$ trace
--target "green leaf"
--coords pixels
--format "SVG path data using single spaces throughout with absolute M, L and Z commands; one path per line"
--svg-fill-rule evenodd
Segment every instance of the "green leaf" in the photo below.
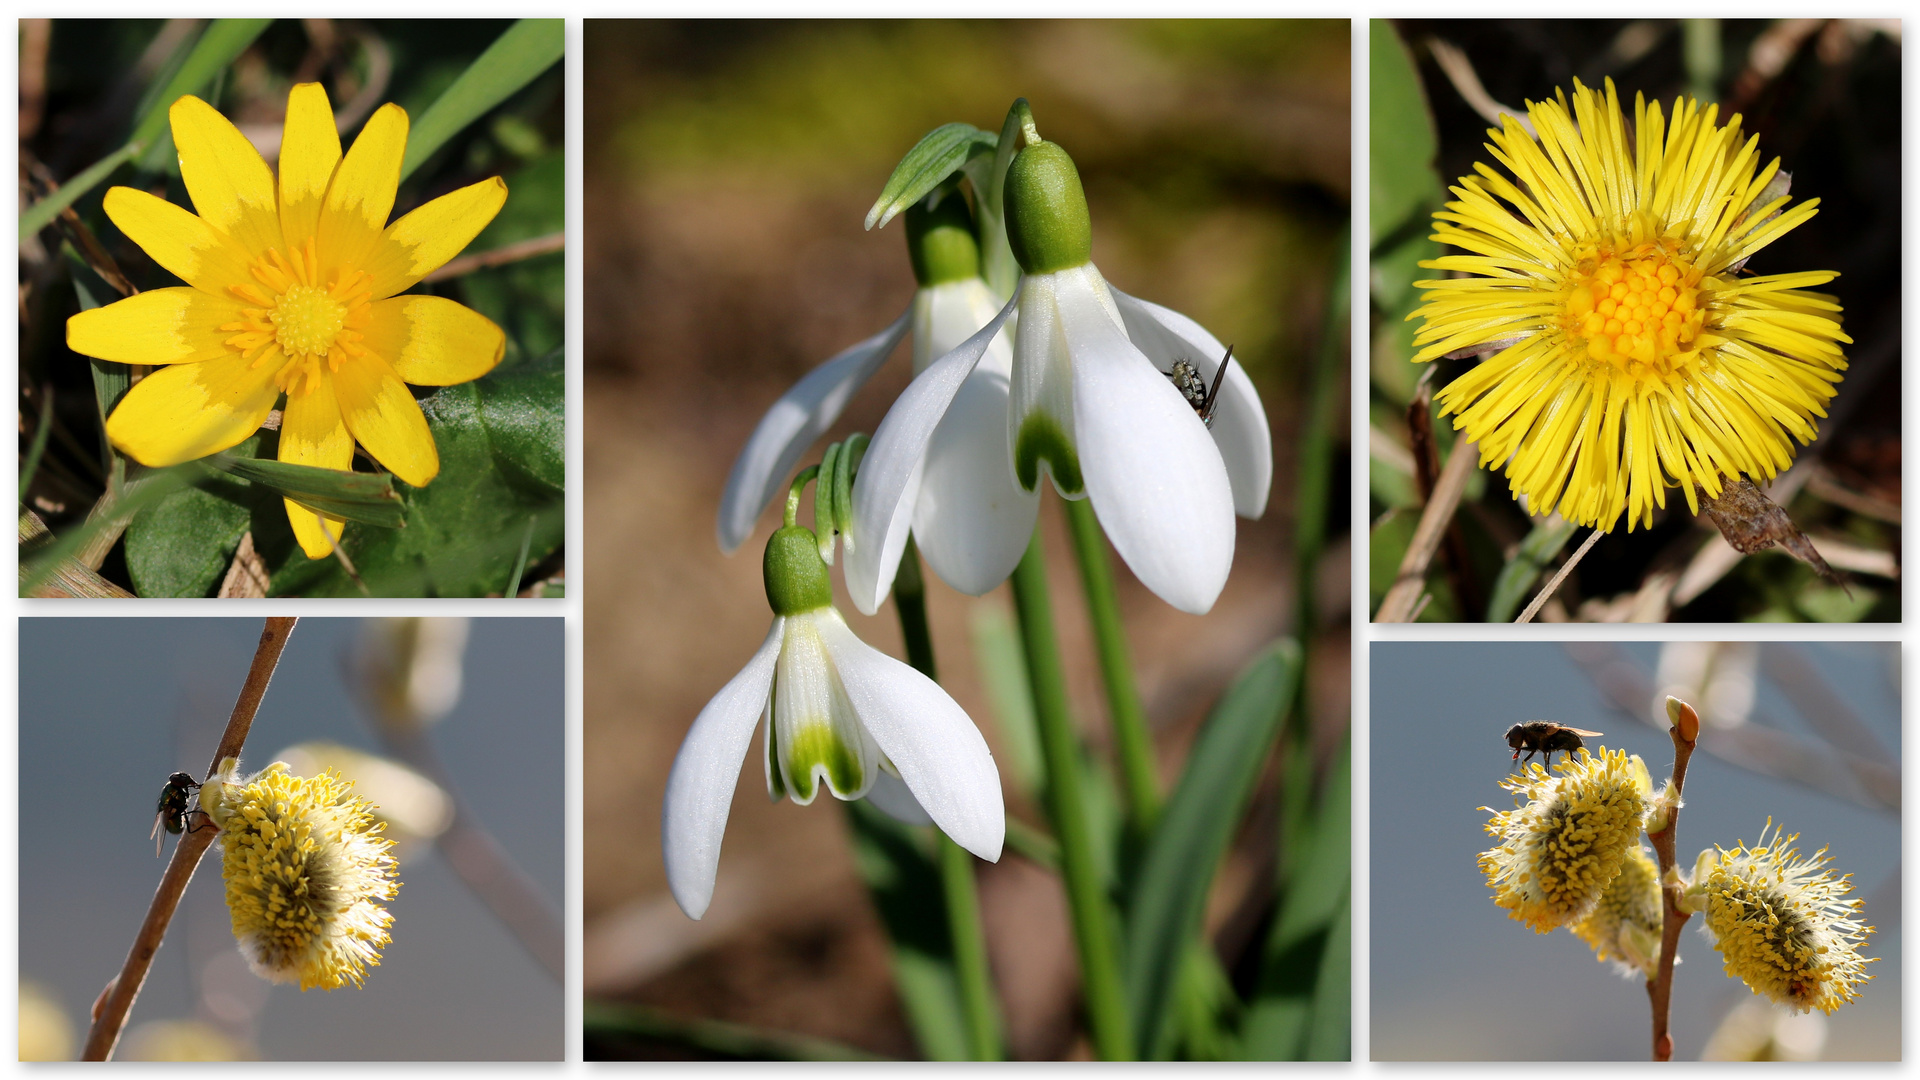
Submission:
M 1315 1061 L 1351 1061 L 1351 979 L 1352 967 L 1350 902 L 1343 902 L 1326 940 L 1326 946 L 1320 962 L 1320 976 L 1315 985 L 1306 1043 L 1302 1058 Z
M 119 166 L 133 157 L 139 150 L 138 143 L 129 143 L 92 165 L 56 190 L 21 213 L 18 230 L 18 238 L 24 241 L 52 223 L 58 215 L 80 197 L 102 182 Z
M 993 153 L 997 136 L 968 124 L 955 122 L 942 125 L 925 135 L 898 163 L 883 187 L 883 191 L 866 216 L 865 225 L 868 230 L 880 227 L 933 190 L 974 157 Z
M 180 96 L 202 92 L 231 63 L 254 42 L 273 20 L 269 19 L 220 19 L 214 21 L 198 39 L 182 64 L 160 88 L 157 94 L 150 91 L 142 114 L 135 126 L 129 144 L 140 156 L 139 167 L 150 172 L 160 169 L 175 153 L 169 123 L 169 109 Z
M 1545 569 L 1552 564 L 1578 528 L 1574 523 L 1551 517 L 1537 523 L 1502 568 L 1494 584 L 1486 617 L 1488 622 L 1510 622 L 1530 599 Z
M 565 32 L 563 19 L 521 19 L 508 29 L 485 50 L 412 125 L 400 174 L 403 181 L 447 141 L 563 58 L 565 50 Z
M 132 518 L 124 537 L 124 554 L 135 592 L 142 597 L 207 597 L 223 578 L 242 536 L 248 531 L 255 495 L 240 481 L 204 471 L 184 487 Z
M 852 837 L 856 864 L 869 890 L 892 947 L 892 967 L 903 1010 L 924 1055 L 931 1060 L 960 1061 L 969 1059 L 965 1019 L 940 877 L 921 831 L 892 819 L 863 799 L 845 804 Z
M 989 716 L 999 737 L 997 741 L 1019 790 L 1030 797 L 1037 797 L 1042 781 L 1041 747 L 1018 625 L 1003 608 L 984 604 L 975 607 L 971 625 L 973 652 L 989 705 Z
M 558 356 L 498 370 L 475 382 L 440 388 L 420 403 L 440 456 L 441 472 L 429 485 L 418 489 L 395 483 L 406 497 L 405 529 L 389 530 L 349 527 L 340 545 L 375 595 L 483 596 L 505 592 L 533 517 L 526 566 L 536 567 L 564 542 L 564 362 Z M 263 526 L 272 524 L 255 515 L 255 541 L 270 569 L 273 595 L 359 595 L 359 589 L 336 559 L 307 560 L 287 534 L 285 544 L 263 544 Z
M 30 596 L 34 588 L 54 575 L 61 562 L 74 557 L 92 539 L 106 530 L 121 528 L 120 523 L 155 505 L 185 485 L 187 479 L 179 468 L 149 470 L 139 478 L 126 484 L 105 513 L 97 512 L 84 523 L 68 530 L 50 543 L 34 548 L 32 560 L 22 559 L 20 567 L 20 596 Z
M 312 510 L 334 518 L 385 528 L 399 528 L 405 524 L 405 509 L 393 487 L 393 478 L 387 473 L 352 472 L 279 462 L 274 460 L 222 453 L 202 459 L 209 468 L 237 476 L 268 488 Z
M 1244 1056 L 1259 1060 L 1295 1060 L 1305 1055 L 1320 978 L 1320 964 L 1331 948 L 1330 935 L 1347 905 L 1350 888 L 1351 812 L 1350 746 L 1343 746 L 1327 775 L 1317 805 L 1299 836 L 1299 857 L 1263 951 L 1260 980 L 1243 1025 Z M 1322 1012 L 1333 1007 L 1330 1003 L 1322 1003 Z
M 1167 1051 L 1171 1033 L 1170 1005 L 1187 951 L 1200 939 L 1206 896 L 1295 692 L 1301 658 L 1298 645 L 1285 638 L 1268 649 L 1243 672 L 1212 711 L 1198 737 L 1180 781 L 1149 838 L 1134 885 L 1126 923 L 1125 981 L 1132 1020 L 1142 1058 L 1159 1058 Z
M 1370 24 L 1370 245 L 1397 230 L 1407 219 L 1437 203 L 1441 188 L 1433 164 L 1438 143 L 1433 121 L 1413 59 L 1390 21 L 1374 18 Z

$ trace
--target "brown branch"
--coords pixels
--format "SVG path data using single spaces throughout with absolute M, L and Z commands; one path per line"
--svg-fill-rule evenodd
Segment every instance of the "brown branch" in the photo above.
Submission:
M 475 271 L 565 250 L 565 232 L 555 232 L 486 251 L 464 255 L 448 262 L 422 279 L 422 283 L 431 283 L 467 274 Z
M 1654 1061 L 1671 1061 L 1673 1042 L 1669 1027 L 1673 971 L 1680 934 L 1690 915 L 1679 908 L 1682 887 L 1676 872 L 1676 831 L 1685 777 L 1700 731 L 1700 718 L 1692 706 L 1675 698 L 1668 698 L 1668 711 L 1672 724 L 1668 730 L 1676 751 L 1672 779 L 1673 797 L 1666 807 L 1667 819 L 1662 831 L 1647 834 L 1655 849 L 1659 868 L 1664 911 L 1662 941 L 1656 974 L 1647 984 L 1652 1013 L 1652 1053 Z
M 82 1053 L 82 1060 L 106 1060 L 110 1058 L 174 913 L 195 870 L 218 830 L 204 828 L 183 833 L 119 974 L 110 983 L 97 1010 Z M 207 772 L 209 779 L 222 760 L 239 755 L 297 618 L 268 618 L 249 671 Z

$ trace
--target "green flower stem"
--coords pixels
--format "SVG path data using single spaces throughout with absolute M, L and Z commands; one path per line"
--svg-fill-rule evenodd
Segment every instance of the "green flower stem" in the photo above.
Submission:
M 1100 882 L 1079 771 L 1079 745 L 1069 717 L 1064 676 L 1053 625 L 1040 532 L 1036 529 L 1027 551 L 1011 576 L 1047 776 L 1046 795 L 1058 842 L 1082 974 L 1083 995 L 1095 1049 L 1105 1060 L 1132 1060 L 1134 1045 L 1121 981 L 1111 912 Z
M 1133 669 L 1103 532 L 1088 500 L 1069 500 L 1065 503 L 1104 682 L 1121 777 L 1128 805 L 1128 831 L 1135 842 L 1144 843 L 1158 816 L 1161 804 L 1153 744 L 1133 677 Z
M 971 855 L 936 827 L 935 841 L 970 1056 L 974 1061 L 1003 1060 L 999 1007 L 991 979 Z M 930 678 L 937 679 L 927 611 L 924 580 L 914 542 L 910 536 L 894 582 L 893 595 L 901 623 L 909 664 Z

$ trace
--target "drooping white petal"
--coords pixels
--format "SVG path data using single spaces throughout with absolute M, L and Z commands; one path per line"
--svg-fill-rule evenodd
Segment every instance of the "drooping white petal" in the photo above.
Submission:
M 935 824 L 958 844 L 986 861 L 997 861 L 1004 841 L 1005 815 L 999 776 L 986 742 L 966 713 L 939 685 L 915 669 L 862 643 L 835 611 L 819 612 L 818 627 L 848 698 L 865 727 Z
M 867 793 L 868 801 L 894 819 L 910 825 L 932 825 L 933 821 L 902 780 L 883 769 L 876 777 L 874 785 Z
M 850 527 L 844 572 L 849 592 L 858 610 L 873 615 L 889 590 L 911 527 L 918 479 L 933 434 L 963 384 L 1017 305 L 1019 288 L 993 320 L 914 379 L 890 409 L 875 432 L 857 473 L 852 494 L 853 521 Z
M 849 800 L 865 796 L 878 770 L 880 752 L 863 727 L 834 671 L 820 628 L 825 623 L 839 623 L 839 618 L 829 607 L 788 617 L 776 669 L 772 693 L 771 728 L 775 741 L 775 758 L 786 794 L 798 805 L 810 805 L 823 785 L 837 798 Z
M 995 316 L 1003 304 L 982 279 L 976 277 L 922 287 L 915 295 L 912 311 L 912 357 L 915 376 L 920 374 L 935 360 L 958 347 Z M 1003 334 L 993 339 L 988 354 L 998 350 L 1010 355 L 1011 345 L 1008 336 Z
M 768 410 L 735 461 L 721 499 L 717 521 L 717 539 L 722 550 L 730 555 L 752 532 L 760 513 L 788 483 L 789 475 L 810 445 L 835 422 L 852 396 L 865 384 L 909 330 L 911 307 L 883 331 L 852 346 L 810 371 Z
M 1078 451 L 1088 493 L 1101 526 L 1130 570 L 1154 593 L 1179 610 L 1203 615 L 1219 596 L 1231 567 L 1235 534 L 1233 494 L 1221 456 L 1203 423 L 1182 395 L 1119 330 L 1097 292 L 1105 287 L 1092 278 L 1061 278 L 1055 298 L 1070 358 Z
M 962 385 L 928 446 L 912 521 L 913 536 L 930 569 L 948 585 L 970 595 L 982 595 L 1005 580 L 1024 553 L 1038 517 L 1039 493 L 1023 491 L 1014 478 L 1007 422 L 1011 352 L 1007 334 L 1001 334 Z
M 691 918 L 701 919 L 711 900 L 721 843 L 736 783 L 756 725 L 767 705 L 786 620 L 775 618 L 765 641 L 739 674 L 729 681 L 698 715 L 679 751 L 667 781 L 662 820 L 663 859 L 670 889 L 681 909 Z
M 1219 390 L 1214 407 L 1211 434 L 1218 447 L 1232 487 L 1236 514 L 1249 519 L 1260 519 L 1266 507 L 1272 483 L 1272 441 L 1268 421 L 1253 383 L 1237 359 Z M 1211 388 L 1226 348 L 1199 323 L 1174 310 L 1130 296 L 1109 286 L 1131 340 L 1161 372 L 1171 371 L 1174 360 L 1185 359 L 1194 364 Z

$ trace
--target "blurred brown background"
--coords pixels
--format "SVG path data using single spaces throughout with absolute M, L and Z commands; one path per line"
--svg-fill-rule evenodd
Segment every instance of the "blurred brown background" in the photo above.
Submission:
M 714 543 L 714 515 L 730 463 L 767 406 L 811 367 L 897 317 L 914 291 L 899 225 L 867 233 L 860 222 L 895 162 L 926 130 L 955 119 L 996 131 L 1014 97 L 1029 97 L 1041 132 L 1075 155 L 1092 209 L 1095 261 L 1114 286 L 1189 314 L 1235 347 L 1266 402 L 1275 435 L 1275 489 L 1264 521 L 1241 522 L 1233 576 L 1210 616 L 1186 617 L 1150 595 L 1115 561 L 1142 694 L 1170 784 L 1194 729 L 1232 675 L 1274 636 L 1295 632 L 1292 548 L 1297 434 L 1349 211 L 1349 24 L 1336 22 L 588 22 L 585 30 L 586 536 L 592 583 L 586 610 L 585 981 L 588 996 L 825 1037 L 891 1056 L 915 1053 L 888 976 L 886 940 L 855 872 L 838 807 L 768 804 L 757 765 L 742 772 L 712 907 L 702 922 L 687 920 L 666 893 L 658 839 L 661 789 L 692 717 L 752 654 L 768 627 L 759 556 L 776 515 L 730 559 Z M 1011 854 L 979 874 L 985 922 L 1016 1057 L 1073 1055 L 1076 968 L 1058 880 Z M 1309 689 L 1318 745 L 1329 747 L 1348 722 L 1347 413 L 1342 392 L 1334 423 L 1329 551 L 1311 585 L 1319 599 Z M 972 647 L 979 620 L 1011 610 L 1004 588 L 977 600 L 934 584 L 929 599 L 942 682 L 982 727 L 1009 772 Z M 1042 511 L 1070 689 L 1090 741 L 1104 754 L 1107 730 L 1078 581 L 1056 505 Z M 1209 924 L 1220 942 L 1253 932 L 1274 852 L 1270 783 L 1216 888 Z M 854 400 L 830 439 L 873 429 L 909 377 L 904 348 Z M 835 574 L 841 609 L 865 641 L 902 656 L 894 611 L 865 619 L 848 602 Z M 1044 820 L 1008 775 L 1010 814 Z

